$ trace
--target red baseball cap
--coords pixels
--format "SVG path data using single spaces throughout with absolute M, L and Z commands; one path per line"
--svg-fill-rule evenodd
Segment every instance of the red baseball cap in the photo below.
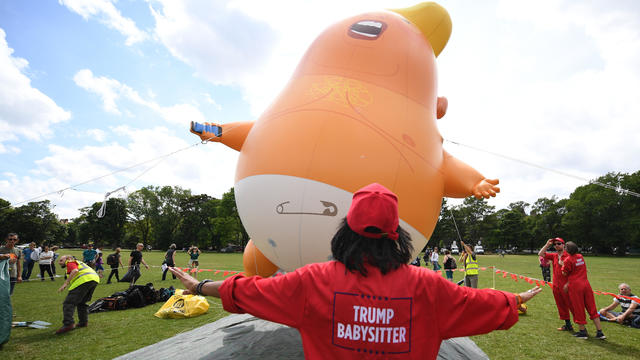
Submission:
M 378 238 L 387 237 L 393 240 L 398 240 L 398 235 L 397 230 L 399 225 L 398 208 L 398 199 L 396 195 L 385 187 L 377 183 L 373 183 L 358 190 L 354 193 L 352 203 L 347 215 L 347 222 L 350 228 L 355 232 L 363 236 L 370 238 Z M 367 227 L 375 227 L 382 232 L 374 233 L 366 231 Z
M 558 237 L 554 238 L 554 241 L 560 242 L 564 244 L 565 242 L 562 238 Z

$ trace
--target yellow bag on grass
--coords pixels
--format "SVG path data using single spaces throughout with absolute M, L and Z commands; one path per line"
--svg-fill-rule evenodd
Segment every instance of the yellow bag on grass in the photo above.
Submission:
M 209 307 L 209 303 L 203 296 L 193 295 L 182 295 L 176 291 L 176 295 L 174 295 L 168 300 L 165 303 L 155 314 L 156 317 L 163 318 L 184 318 L 195 317 L 206 313 Z

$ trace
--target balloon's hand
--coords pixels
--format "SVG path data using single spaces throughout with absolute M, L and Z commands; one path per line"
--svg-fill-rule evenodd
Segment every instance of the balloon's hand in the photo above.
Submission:
M 486 199 L 490 197 L 495 197 L 496 193 L 500 192 L 500 188 L 498 187 L 499 181 L 498 179 L 483 179 L 477 184 L 473 187 L 472 192 L 474 196 L 478 199 L 484 198 Z
M 219 141 L 219 139 L 222 134 L 222 127 L 216 124 L 210 123 L 205 123 L 203 124 L 195 122 L 191 122 L 190 132 L 197 135 L 204 141 Z

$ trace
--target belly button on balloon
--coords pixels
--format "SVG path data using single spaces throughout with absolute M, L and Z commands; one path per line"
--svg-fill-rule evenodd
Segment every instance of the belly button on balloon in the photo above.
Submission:
M 410 146 L 413 147 L 415 147 L 415 143 L 413 139 L 407 134 L 403 134 L 402 137 L 405 143 Z

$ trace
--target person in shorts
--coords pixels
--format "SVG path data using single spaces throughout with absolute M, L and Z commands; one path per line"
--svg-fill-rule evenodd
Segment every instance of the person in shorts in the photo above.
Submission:
M 193 276 L 197 278 L 198 269 L 199 265 L 199 261 L 198 260 L 201 253 L 197 246 L 193 246 L 189 249 L 188 254 L 190 257 L 189 262 L 189 266 L 190 270 L 193 275 Z

